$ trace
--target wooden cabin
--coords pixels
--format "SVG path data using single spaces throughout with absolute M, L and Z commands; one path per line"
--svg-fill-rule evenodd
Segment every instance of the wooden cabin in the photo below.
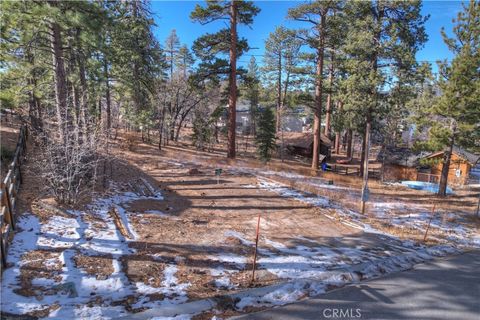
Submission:
M 452 151 L 452 155 L 448 175 L 448 184 L 455 185 L 463 185 L 467 184 L 470 176 L 471 169 L 479 163 L 480 159 L 480 155 L 469 152 L 459 147 L 454 146 Z M 436 180 L 440 177 L 443 165 L 442 160 L 443 162 L 444 151 L 439 151 L 424 157 L 432 162 L 430 173 L 433 176 L 438 177 Z
M 293 155 L 298 155 L 311 158 L 313 151 L 313 132 L 284 132 L 278 134 L 277 145 L 279 147 L 284 147 L 287 151 L 289 153 Z M 320 154 L 326 156 L 326 159 L 330 159 L 332 142 L 328 137 L 323 134 L 321 134 Z
M 376 159 L 383 164 L 383 179 L 386 181 L 416 181 L 419 173 L 430 170 L 426 167 L 422 167 L 419 160 L 429 154 L 424 152 L 415 152 L 408 148 L 403 147 L 388 147 L 381 150 Z

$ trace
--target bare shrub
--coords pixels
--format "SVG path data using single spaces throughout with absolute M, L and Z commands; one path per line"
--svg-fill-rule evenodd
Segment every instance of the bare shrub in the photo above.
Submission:
M 122 142 L 121 147 L 123 149 L 131 151 L 134 151 L 137 143 L 135 134 L 133 133 L 127 133 L 125 136 L 125 140 Z
M 102 149 L 104 139 L 97 134 L 96 138 L 88 137 L 79 138 L 78 134 L 74 132 L 61 142 L 55 139 L 43 137 L 42 142 L 40 146 L 42 150 L 42 159 L 39 170 L 46 183 L 46 185 L 59 203 L 68 204 L 74 204 L 78 202 L 84 194 L 90 191 L 97 181 L 98 175 L 97 173 L 101 163 L 105 161 L 105 155 L 101 154 L 97 151 Z

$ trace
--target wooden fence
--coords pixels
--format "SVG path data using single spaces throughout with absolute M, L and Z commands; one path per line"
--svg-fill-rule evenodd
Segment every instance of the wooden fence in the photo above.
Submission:
M 26 142 L 28 133 L 26 126 L 22 126 L 20 130 L 17 144 L 13 159 L 9 166 L 9 170 L 4 179 L 0 184 L 0 233 L 0 247 L 1 269 L 6 268 L 6 259 L 9 242 L 15 228 L 15 216 L 14 211 L 17 201 L 17 195 L 20 185 L 22 182 L 21 165 L 24 159 L 26 150 Z
M 428 173 L 418 172 L 417 175 L 417 179 L 415 180 L 419 181 L 433 183 L 439 183 L 441 175 L 437 174 L 432 174 Z

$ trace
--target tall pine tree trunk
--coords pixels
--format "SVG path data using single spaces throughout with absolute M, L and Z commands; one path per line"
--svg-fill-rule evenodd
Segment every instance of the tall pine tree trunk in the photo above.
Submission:
M 321 124 L 322 102 L 322 93 L 323 89 L 322 84 L 323 84 L 322 79 L 324 59 L 325 27 L 325 15 L 322 15 L 321 18 L 319 34 L 320 32 L 320 42 L 317 51 L 316 81 L 315 90 L 315 109 L 314 116 L 313 139 L 313 148 L 312 163 L 311 167 L 312 169 L 312 173 L 315 173 L 319 166 L 319 158 L 321 142 Z
M 51 40 L 52 54 L 54 69 L 55 97 L 56 114 L 59 138 L 61 143 L 66 142 L 66 130 L 65 126 L 67 109 L 67 95 L 66 78 L 62 46 L 63 46 L 62 42 L 61 29 L 58 23 L 54 22 L 50 22 L 51 36 Z
M 347 158 L 352 158 L 353 156 L 353 131 L 352 129 L 348 129 L 347 132 L 347 151 L 346 149 Z
M 332 89 L 333 85 L 334 69 L 334 54 L 333 50 L 332 50 L 329 68 L 329 79 L 328 77 L 329 85 L 329 91 L 327 96 L 326 109 L 325 128 L 324 132 L 325 136 L 329 137 L 330 135 L 330 128 L 332 108 Z
M 362 138 L 361 154 L 360 167 L 359 172 L 359 176 L 362 177 L 364 176 L 364 164 L 366 157 L 365 153 L 366 151 L 366 140 L 367 128 L 368 122 L 365 122 L 365 126 L 364 131 Z
M 37 77 L 35 71 L 34 73 L 34 68 L 31 68 L 27 79 L 27 83 L 33 88 L 29 92 L 28 96 L 29 112 L 30 123 L 33 130 L 39 132 L 43 131 L 43 119 L 41 105 L 40 101 L 37 95 L 35 94 L 37 90 Z M 31 50 L 26 50 L 25 58 L 30 65 L 33 66 L 35 65 L 34 55 L 29 51 Z
M 105 96 L 106 94 L 106 125 L 107 131 L 108 133 L 111 127 L 111 101 L 110 86 L 109 79 L 108 66 L 108 62 L 106 58 L 105 57 L 104 64 L 104 73 L 106 89 Z
M 338 155 L 340 151 L 340 143 L 341 135 L 340 131 L 337 131 L 335 135 L 335 153 Z M 337 108 L 340 110 L 338 111 L 342 111 L 343 107 L 343 105 L 341 101 L 338 101 L 337 104 Z
M 443 197 L 447 196 L 446 195 L 447 186 L 448 182 L 448 177 L 451 160 L 452 152 L 454 143 L 454 139 L 452 135 L 450 144 L 448 147 L 448 149 L 444 152 L 442 169 L 440 179 L 439 185 L 438 196 Z
M 277 92 L 277 96 L 276 117 L 276 132 L 277 134 L 280 130 L 280 123 L 281 125 L 280 117 L 280 113 L 282 102 L 282 58 L 281 53 L 280 51 L 278 59 L 279 66 L 278 75 Z
M 160 115 L 159 120 L 160 120 L 159 127 L 159 138 L 158 149 L 161 150 L 162 150 L 163 136 L 164 127 L 165 117 L 165 110 L 163 107 L 160 111 Z
M 290 79 L 290 71 L 287 70 L 285 81 L 284 80 L 283 92 L 280 105 L 280 129 L 283 133 L 282 123 L 283 111 L 285 107 L 285 103 L 287 95 Z
M 83 136 L 85 141 L 87 137 L 89 129 L 88 128 L 88 113 L 87 109 L 88 103 L 88 92 L 86 76 L 85 57 L 82 50 L 78 50 L 77 54 L 75 55 L 78 68 L 80 85 L 79 90 L 79 128 L 81 132 L 81 136 Z M 78 27 L 76 30 L 75 37 L 76 45 L 81 48 L 80 39 L 80 30 Z
M 237 48 L 237 6 L 236 1 L 232 0 L 230 7 L 230 34 L 231 38 L 230 49 L 230 64 L 229 87 L 229 109 L 228 122 L 229 126 L 228 131 L 228 144 L 227 157 L 233 159 L 236 157 L 236 147 L 235 143 L 236 135 L 236 100 L 237 96 L 236 77 L 236 70 Z

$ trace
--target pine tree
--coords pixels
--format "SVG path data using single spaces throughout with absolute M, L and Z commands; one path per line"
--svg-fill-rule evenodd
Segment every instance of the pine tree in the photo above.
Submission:
M 151 31 L 153 24 L 146 2 L 78 1 L 8 1 L 1 3 L 0 18 L 2 22 L 1 35 L 2 85 L 0 95 L 4 99 L 11 99 L 7 93 L 12 90 L 17 91 L 15 104 L 29 114 L 28 123 L 41 148 L 48 166 L 40 168 L 42 173 L 58 200 L 66 202 L 75 202 L 81 189 L 95 180 L 85 181 L 84 176 L 92 176 L 98 160 L 104 150 L 100 150 L 104 142 L 104 128 L 109 129 L 113 105 L 118 116 L 121 104 L 135 126 L 143 125 L 147 128 L 152 125 L 152 105 L 151 100 L 155 83 L 161 75 L 162 64 L 161 59 L 162 53 Z M 102 115 L 106 112 L 107 116 L 105 122 Z
M 300 62 L 300 54 L 301 42 L 296 36 L 296 31 L 289 30 L 282 26 L 276 28 L 274 32 L 270 33 L 269 37 L 265 43 L 265 51 L 264 66 L 263 70 L 266 74 L 270 81 L 276 82 L 277 92 L 276 115 L 276 128 L 277 134 L 281 129 L 281 115 L 283 111 L 289 90 L 292 84 Z
M 165 48 L 164 50 L 166 54 L 167 58 L 167 62 L 169 67 L 170 73 L 170 78 L 172 78 L 176 58 L 180 48 L 180 40 L 177 35 L 175 29 L 173 29 L 165 41 Z
M 195 41 L 194 46 L 194 50 L 197 56 L 203 60 L 201 67 L 209 74 L 219 75 L 220 74 L 227 74 L 229 78 L 229 86 L 228 103 L 229 107 L 228 120 L 228 143 L 227 158 L 235 158 L 236 148 L 235 142 L 236 134 L 237 67 L 236 64 L 239 56 L 248 49 L 248 45 L 245 39 L 239 40 L 237 33 L 237 24 L 251 25 L 253 22 L 253 17 L 257 15 L 260 10 L 252 2 L 240 0 L 222 1 L 216 1 L 208 0 L 206 7 L 196 5 L 195 10 L 190 14 L 192 19 L 203 24 L 207 24 L 215 21 L 228 19 L 230 21 L 229 28 L 220 30 L 216 33 L 212 34 L 206 34 Z M 225 54 L 228 52 L 229 56 L 229 63 L 224 59 L 216 58 L 216 54 Z
M 257 153 L 263 162 L 268 162 L 272 156 L 272 152 L 275 148 L 275 142 L 276 138 L 275 133 L 275 118 L 273 112 L 271 108 L 265 108 L 258 113 L 257 128 L 255 139 L 256 144 L 257 148 Z
M 179 49 L 177 54 L 175 57 L 175 66 L 182 74 L 184 78 L 187 78 L 187 73 L 191 70 L 194 63 L 195 63 L 195 59 L 189 48 L 185 45 L 182 45 Z
M 259 68 L 257 64 L 254 56 L 252 56 L 249 62 L 247 74 L 246 78 L 244 82 L 244 94 L 245 98 L 249 101 L 250 108 L 249 109 L 250 113 L 250 117 L 252 124 L 252 132 L 255 136 L 256 128 L 256 121 L 257 115 L 260 96 L 260 89 Z
M 348 20 L 348 35 L 342 48 L 346 56 L 344 64 L 347 75 L 342 84 L 343 88 L 342 100 L 344 104 L 344 111 L 351 114 L 352 123 L 356 131 L 363 135 L 362 154 L 362 164 L 366 161 L 367 144 L 366 137 L 369 133 L 367 129 L 378 127 L 382 115 L 381 111 L 387 109 L 380 107 L 386 97 L 384 90 L 387 83 L 392 83 L 395 79 L 392 75 L 405 79 L 412 75 L 417 66 L 415 54 L 425 42 L 427 38 L 424 25 L 427 18 L 421 15 L 421 1 L 400 2 L 362 1 L 360 2 L 347 2 L 345 9 L 345 16 Z M 361 165 L 360 175 L 364 174 L 364 166 Z
M 306 43 L 315 50 L 316 71 L 315 74 L 315 106 L 314 110 L 313 145 L 312 165 L 310 165 L 315 173 L 319 166 L 319 161 L 321 138 L 321 117 L 323 106 L 323 96 L 324 92 L 323 88 L 324 58 L 330 35 L 331 25 L 330 21 L 333 21 L 333 12 L 343 3 L 332 0 L 328 0 L 301 4 L 295 8 L 289 10 L 288 15 L 291 19 L 308 23 L 313 26 L 309 29 L 303 30 L 302 37 Z
M 113 7 L 116 23 L 112 37 L 112 45 L 115 49 L 115 56 L 116 62 L 112 69 L 113 76 L 121 83 L 123 94 L 128 96 L 130 102 L 125 111 L 127 117 L 135 128 L 143 128 L 142 133 L 150 128 L 147 119 L 153 117 L 154 110 L 152 102 L 155 91 L 155 85 L 159 78 L 163 77 L 165 66 L 164 56 L 159 43 L 155 38 L 152 30 L 154 23 L 146 1 L 137 0 L 128 2 L 113 2 Z
M 420 115 L 422 127 L 428 127 L 428 140 L 422 143 L 417 143 L 418 147 L 433 151 L 444 150 L 443 163 L 438 192 L 438 196 L 445 196 L 448 180 L 448 176 L 453 146 L 457 145 L 475 151 L 480 150 L 480 46 L 480 4 L 472 0 L 467 6 L 463 4 L 463 11 L 459 12 L 453 30 L 454 38 L 448 37 L 442 28 L 442 35 L 448 47 L 455 55 L 451 63 L 444 61 L 439 63 L 439 69 L 440 77 L 439 81 L 440 97 L 433 103 L 426 104 Z

